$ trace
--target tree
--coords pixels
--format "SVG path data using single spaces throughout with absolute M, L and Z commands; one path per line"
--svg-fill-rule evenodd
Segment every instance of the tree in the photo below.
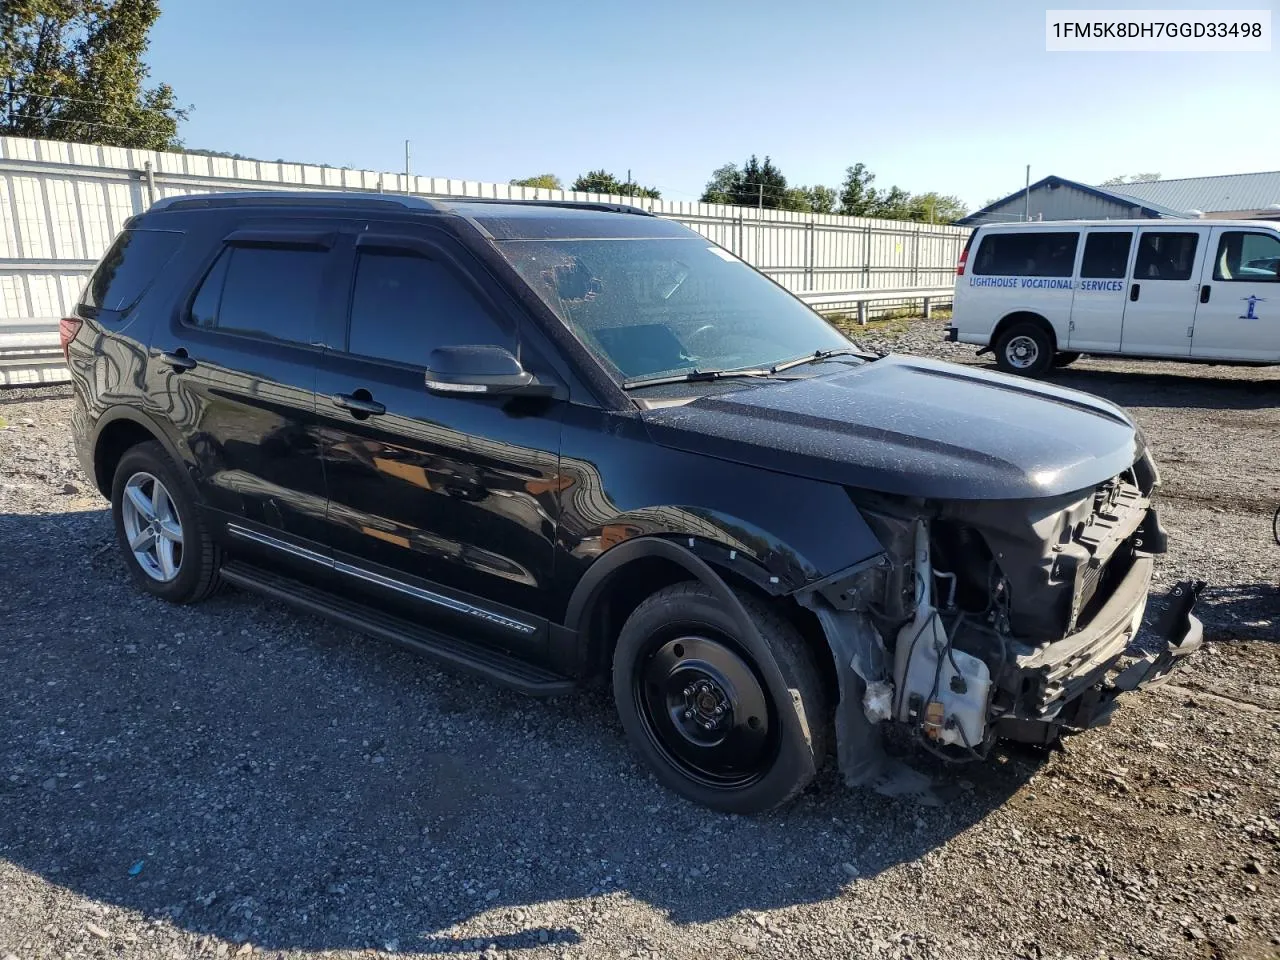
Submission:
M 1102 182 L 1101 186 L 1108 187 L 1120 186 L 1126 183 L 1135 183 L 1152 182 L 1160 180 L 1162 174 L 1158 173 L 1142 173 L 1130 175 L 1120 175 L 1109 179 Z
M 911 196 L 909 206 L 911 220 L 930 223 L 951 223 L 965 216 L 968 212 L 966 205 L 956 196 L 944 196 L 932 191 L 927 193 Z
M 530 177 L 510 180 L 510 185 L 555 190 L 564 190 L 560 180 L 556 175 L 549 173 L 544 173 Z
M 773 209 L 782 208 L 787 197 L 787 182 L 785 177 L 767 155 L 762 164 L 753 153 L 742 169 L 741 178 L 735 186 L 733 203 L 743 206 L 756 206 Z
M 189 108 L 178 107 L 173 89 L 167 84 L 145 87 L 150 72 L 142 59 L 149 45 L 149 31 L 159 15 L 159 0 L 3 0 L 0 16 L 0 131 L 8 135 L 160 150 L 178 148 L 177 125 L 187 117 Z
M 840 213 L 850 216 L 871 216 L 876 202 L 876 190 L 871 186 L 876 176 L 866 168 L 865 164 L 859 162 L 847 168 L 840 194 Z
M 835 212 L 838 196 L 837 191 L 833 188 L 821 185 L 816 185 L 811 188 L 804 188 L 808 198 L 810 210 L 815 213 L 830 214 Z
M 889 191 L 875 196 L 872 203 L 872 212 L 868 215 L 885 219 L 906 220 L 912 219 L 911 214 L 911 197 L 909 193 L 895 184 Z
M 741 181 L 741 173 L 735 164 L 730 163 L 716 169 L 708 182 L 700 199 L 703 203 L 732 204 Z
M 599 169 L 580 175 L 574 182 L 571 189 L 575 191 L 624 196 L 632 196 L 653 199 L 661 199 L 660 191 L 652 187 L 643 187 L 629 180 L 624 182 L 604 169 Z

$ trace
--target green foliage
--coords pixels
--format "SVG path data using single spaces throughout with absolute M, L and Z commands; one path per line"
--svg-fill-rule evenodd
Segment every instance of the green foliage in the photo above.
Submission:
M 932 191 L 927 193 L 911 196 L 909 204 L 910 214 L 908 219 L 928 223 L 949 223 L 964 217 L 968 211 L 964 203 L 955 196 L 945 196 Z
M 621 181 L 610 172 L 600 169 L 580 175 L 574 182 L 571 189 L 575 191 L 624 196 L 630 196 L 657 199 L 661 198 L 660 191 L 652 187 L 644 187 L 630 181 Z
M 734 202 L 735 191 L 741 180 L 741 173 L 735 164 L 730 163 L 716 169 L 713 173 L 704 190 L 701 201 L 705 203 L 730 204 Z
M 1161 173 L 1142 173 L 1130 175 L 1120 175 L 1101 182 L 1100 186 L 1107 187 L 1111 187 L 1120 186 L 1126 183 L 1134 183 L 1153 182 L 1161 179 Z
M 0 131 L 8 135 L 160 150 L 178 147 L 177 127 L 189 110 L 178 106 L 173 89 L 166 84 L 145 87 L 150 72 L 142 59 L 149 45 L 149 31 L 159 15 L 159 0 L 2 0 L 0 14 Z
M 810 188 L 802 188 L 806 192 L 810 210 L 815 213 L 830 214 L 835 212 L 838 199 L 838 192 L 833 188 L 821 185 L 817 185 Z
M 510 181 L 510 185 L 544 189 L 563 190 L 562 182 L 555 174 L 545 173 L 522 179 L 514 179 Z
M 707 203 L 724 203 L 745 206 L 759 206 L 771 209 L 795 209 L 789 203 L 796 202 L 794 196 L 789 198 L 787 182 L 785 177 L 767 155 L 762 163 L 754 153 L 740 169 L 734 164 L 728 164 L 714 171 L 704 190 L 701 200 Z
M 873 210 L 877 191 L 871 186 L 876 176 L 868 170 L 864 164 L 860 162 L 847 168 L 845 178 L 840 190 L 840 213 L 849 216 L 876 216 Z

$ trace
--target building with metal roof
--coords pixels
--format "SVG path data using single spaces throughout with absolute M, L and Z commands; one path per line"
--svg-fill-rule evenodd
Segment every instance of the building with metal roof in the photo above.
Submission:
M 974 225 L 1032 220 L 1102 219 L 1141 219 L 1186 218 L 1187 213 L 1161 203 L 1121 193 L 1113 188 L 1093 186 L 1056 176 L 1048 176 L 957 221 L 961 225 Z
M 1158 204 L 1214 219 L 1250 219 L 1257 218 L 1280 219 L 1280 171 L 1188 178 L 1129 183 L 1105 189 L 1134 198 L 1140 202 Z

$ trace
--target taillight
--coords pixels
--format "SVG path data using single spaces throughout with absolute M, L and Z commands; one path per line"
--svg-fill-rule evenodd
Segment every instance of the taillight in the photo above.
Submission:
M 60 343 L 65 359 L 69 365 L 69 345 L 76 336 L 81 328 L 83 321 L 78 318 L 62 318 L 59 323 L 59 333 Z
M 962 252 L 957 265 L 956 272 L 956 276 L 963 276 L 965 273 L 965 268 L 969 251 L 968 246 L 966 246 Z

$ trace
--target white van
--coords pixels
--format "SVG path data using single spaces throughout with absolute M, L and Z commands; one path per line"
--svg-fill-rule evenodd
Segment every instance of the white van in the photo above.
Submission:
M 1076 221 L 983 225 L 971 235 L 957 268 L 953 317 L 947 339 L 979 345 L 994 352 L 1000 369 L 1033 377 L 1076 360 L 1082 353 L 1259 364 L 1280 363 L 1280 223 L 1263 221 L 1149 220 Z

